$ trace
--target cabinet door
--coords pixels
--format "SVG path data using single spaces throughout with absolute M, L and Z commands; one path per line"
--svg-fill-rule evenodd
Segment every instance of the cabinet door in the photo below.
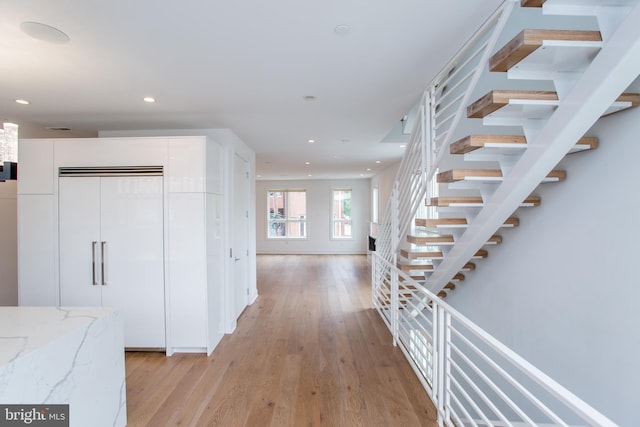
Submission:
M 102 306 L 117 307 L 124 311 L 125 329 L 125 347 L 165 347 L 164 271 L 163 226 L 163 177 L 102 177 L 101 182 L 101 245 L 100 252 L 105 264 L 102 289 Z
M 19 291 L 19 305 L 30 306 L 55 306 L 59 304 L 58 283 L 54 278 L 56 269 L 57 252 L 58 248 L 55 243 L 55 221 L 54 196 L 49 194 L 19 195 L 18 204 L 18 269 Z
M 100 265 L 99 255 L 100 237 L 100 177 L 60 177 L 59 182 L 59 223 L 60 271 L 60 305 L 65 306 L 101 306 Z

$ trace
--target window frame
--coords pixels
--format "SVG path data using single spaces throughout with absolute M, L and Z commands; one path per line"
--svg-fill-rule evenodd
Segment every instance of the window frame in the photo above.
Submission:
M 267 240 L 308 240 L 308 220 L 307 197 L 308 191 L 305 189 L 293 188 L 295 189 L 267 189 L 267 201 L 266 216 L 267 220 L 266 237 Z M 272 204 L 270 198 L 272 197 L 272 193 L 304 193 L 304 217 L 295 219 L 289 218 L 289 199 L 287 196 L 283 202 L 283 218 L 271 218 L 271 210 Z M 291 224 L 301 224 L 305 234 L 301 236 L 292 236 L 287 233 Z M 280 223 L 284 224 L 283 228 L 286 235 L 272 235 L 270 231 L 275 223 Z
M 330 236 L 331 240 L 340 240 L 338 241 L 354 240 L 353 213 L 353 189 L 349 187 L 336 187 L 331 189 L 330 221 Z M 335 204 L 336 200 L 335 196 L 338 191 L 345 192 L 349 192 L 350 194 L 351 206 L 350 204 L 351 214 L 348 219 L 335 218 Z M 335 233 L 337 223 L 344 223 L 350 225 L 350 235 L 346 236 L 336 236 Z

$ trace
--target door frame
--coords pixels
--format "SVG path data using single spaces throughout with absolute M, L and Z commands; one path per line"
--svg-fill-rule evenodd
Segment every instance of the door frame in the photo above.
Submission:
M 250 290 L 249 281 L 249 230 L 248 232 L 250 202 L 249 195 L 249 175 L 250 165 L 248 160 L 236 152 L 233 157 L 233 188 L 232 195 L 233 203 L 232 228 L 233 236 L 230 242 L 233 249 L 231 254 L 233 265 L 232 271 L 233 279 L 231 283 L 233 284 L 233 315 L 236 320 L 249 303 Z M 244 268 L 243 276 L 244 280 L 243 284 L 237 282 L 240 278 L 236 277 L 237 266 L 236 263 L 238 259 L 243 260 Z M 238 207 L 237 202 L 243 199 L 246 210 L 246 214 L 242 220 L 238 220 L 236 209 Z M 238 233 L 244 234 L 244 242 L 243 247 L 238 247 L 236 238 Z M 241 294 L 245 302 L 240 310 L 240 305 L 238 300 L 239 288 L 243 289 Z M 240 165 L 244 170 L 240 171 L 236 169 Z
M 247 272 L 246 276 L 248 291 L 247 306 L 253 304 L 258 296 L 256 273 L 256 220 L 255 155 L 254 151 L 235 136 L 227 138 L 229 134 L 219 140 L 224 142 L 225 149 L 224 162 L 224 179 L 225 183 L 224 208 L 226 218 L 224 231 L 225 239 L 225 248 L 227 256 L 225 266 L 224 308 L 223 313 L 225 333 L 229 334 L 234 332 L 237 324 L 237 316 L 235 316 L 234 295 L 234 259 L 232 252 L 234 243 L 233 220 L 235 189 L 234 180 L 234 164 L 236 155 L 247 162 L 249 173 L 247 199 L 248 212 L 247 229 L 247 248 L 249 252 L 247 259 Z

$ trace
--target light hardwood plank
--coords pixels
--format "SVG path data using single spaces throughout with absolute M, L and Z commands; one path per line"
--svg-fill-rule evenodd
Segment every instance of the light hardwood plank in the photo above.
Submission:
M 483 201 L 481 197 L 441 197 L 431 198 L 427 204 L 427 206 L 432 206 L 443 207 L 459 205 L 472 206 L 480 207 L 483 206 Z M 536 196 L 531 196 L 524 200 L 521 206 L 539 206 L 541 201 L 540 197 Z
M 526 29 L 522 31 L 496 53 L 492 56 L 489 62 L 489 69 L 493 72 L 505 72 L 543 45 L 544 41 L 550 40 L 583 42 L 586 41 L 594 41 L 599 42 L 603 40 L 599 31 L 562 30 L 536 29 Z
M 393 346 L 390 334 L 379 315 L 370 308 L 370 272 L 365 256 L 341 256 L 259 255 L 258 260 L 258 300 L 241 314 L 235 333 L 224 337 L 210 357 L 198 354 L 179 354 L 169 357 L 156 353 L 126 353 L 128 426 L 293 426 L 436 426 L 436 411 L 399 348 Z

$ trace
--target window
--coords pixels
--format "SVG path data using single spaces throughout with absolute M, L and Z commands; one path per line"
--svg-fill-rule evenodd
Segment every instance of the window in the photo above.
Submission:
M 332 238 L 339 239 L 352 238 L 351 208 L 352 192 L 350 189 L 339 189 L 333 190 L 332 215 Z
M 268 214 L 268 238 L 306 238 L 306 190 L 279 190 L 275 191 L 269 190 L 267 204 Z
M 372 193 L 372 216 L 371 221 L 374 223 L 378 223 L 379 199 L 379 192 L 378 187 L 374 187 Z

